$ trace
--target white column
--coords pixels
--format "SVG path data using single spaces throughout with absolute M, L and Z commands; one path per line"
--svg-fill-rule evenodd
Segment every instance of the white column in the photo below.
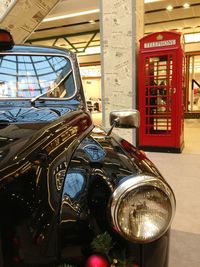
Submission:
M 144 3 L 140 0 L 101 0 L 101 41 L 102 83 L 103 116 L 103 123 L 105 127 L 109 127 L 109 114 L 111 110 L 130 109 L 136 108 L 136 98 L 137 86 L 136 82 L 137 78 L 137 60 L 138 40 L 144 35 Z M 126 139 L 135 144 L 136 140 L 136 130 L 114 130 Z

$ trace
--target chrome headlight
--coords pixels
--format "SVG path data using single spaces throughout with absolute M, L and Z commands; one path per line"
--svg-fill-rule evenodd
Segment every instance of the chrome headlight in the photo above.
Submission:
M 119 185 L 117 189 L 114 191 L 111 203 L 111 214 L 113 226 L 123 237 L 131 241 L 136 242 L 145 243 L 153 241 L 163 235 L 169 227 L 173 218 L 175 211 L 175 199 L 172 191 L 168 185 L 163 181 L 155 177 L 147 176 L 138 176 L 136 177 L 129 177 Z

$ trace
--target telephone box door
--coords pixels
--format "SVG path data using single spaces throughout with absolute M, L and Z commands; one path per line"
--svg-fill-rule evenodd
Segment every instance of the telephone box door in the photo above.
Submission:
M 154 144 L 161 147 L 166 146 L 170 147 L 175 146 L 176 126 L 176 97 L 177 93 L 176 82 L 176 77 L 175 73 L 179 73 L 175 70 L 176 62 L 176 53 L 173 51 L 167 51 L 163 52 L 159 52 L 148 54 L 150 55 L 144 54 L 142 56 L 142 63 L 143 67 L 139 70 L 144 73 L 140 75 L 145 78 L 142 82 L 145 89 L 140 92 L 140 107 L 141 119 L 140 140 L 143 145 L 147 146 L 151 146 Z

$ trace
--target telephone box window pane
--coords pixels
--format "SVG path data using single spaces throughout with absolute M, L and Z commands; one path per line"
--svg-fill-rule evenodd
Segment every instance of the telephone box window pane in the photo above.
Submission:
M 163 55 L 159 57 L 158 56 L 154 57 L 146 57 L 145 62 L 145 73 L 146 89 L 145 93 L 146 97 L 146 110 L 145 108 L 146 114 L 146 131 L 145 129 L 146 134 L 170 134 L 171 130 L 171 107 L 172 87 L 171 89 L 172 83 L 172 55 Z

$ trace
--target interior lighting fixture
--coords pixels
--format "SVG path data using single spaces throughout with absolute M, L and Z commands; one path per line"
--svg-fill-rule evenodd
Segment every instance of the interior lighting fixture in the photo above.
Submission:
M 84 52 L 78 52 L 78 54 L 76 55 L 81 56 L 91 55 L 100 54 L 101 53 L 101 49 L 100 46 L 96 46 L 94 47 L 90 47 L 86 48 Z
M 90 47 L 86 48 L 85 53 L 88 55 L 96 54 L 100 54 L 101 51 L 100 46 L 95 46 L 97 47 Z
M 161 0 L 144 0 L 145 5 L 147 3 L 159 2 Z
M 185 42 L 185 43 L 189 43 L 200 42 L 200 33 L 193 33 L 191 34 L 184 34 Z
M 189 8 L 190 6 L 190 4 L 186 3 L 182 6 L 185 8 Z
M 92 9 L 94 10 L 89 10 L 80 12 L 74 13 L 63 15 L 52 17 L 47 18 L 43 19 L 43 22 L 47 22 L 57 20 L 69 18 L 80 16 L 85 15 L 96 13 L 99 13 L 100 11 L 100 9 Z
M 95 20 L 89 20 L 88 22 L 91 24 L 96 24 Z
M 169 11 L 173 10 L 173 6 L 171 5 L 170 5 L 165 8 Z

